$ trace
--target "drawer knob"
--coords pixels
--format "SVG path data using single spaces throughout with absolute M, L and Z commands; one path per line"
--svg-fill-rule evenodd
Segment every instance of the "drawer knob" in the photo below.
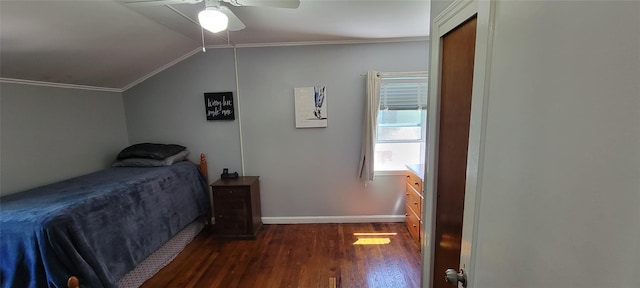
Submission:
M 414 185 L 418 186 L 420 184 L 417 182 L 415 182 Z

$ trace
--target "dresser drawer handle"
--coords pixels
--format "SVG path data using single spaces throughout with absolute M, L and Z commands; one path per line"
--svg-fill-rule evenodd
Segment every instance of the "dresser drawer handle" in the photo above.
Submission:
M 415 182 L 414 185 L 419 186 L 419 182 Z

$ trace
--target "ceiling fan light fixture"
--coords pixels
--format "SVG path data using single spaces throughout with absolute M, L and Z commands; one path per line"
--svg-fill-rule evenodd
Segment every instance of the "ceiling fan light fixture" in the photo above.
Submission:
M 228 25 L 228 18 L 225 14 L 220 11 L 215 7 L 208 7 L 204 10 L 198 13 L 198 18 L 199 22 L 202 28 L 214 33 L 217 33 L 227 29 Z

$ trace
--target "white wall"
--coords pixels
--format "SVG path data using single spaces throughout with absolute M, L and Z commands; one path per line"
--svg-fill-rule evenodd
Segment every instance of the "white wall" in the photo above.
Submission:
M 638 287 L 637 276 L 640 272 L 640 1 L 499 1 L 496 5 L 495 33 L 492 57 L 484 159 L 475 264 L 475 287 L 573 287 L 590 288 L 613 287 Z
M 90 91 L 85 90 L 47 87 L 5 83 L 0 83 L 1 121 L 0 146 L 2 158 L 0 164 L 1 196 L 95 171 L 108 167 L 115 158 L 118 152 L 128 144 L 126 131 L 122 93 Z
M 357 166 L 359 161 L 365 79 L 361 75 L 368 69 L 387 71 L 428 70 L 428 41 L 415 42 L 374 44 L 327 45 L 285 47 L 237 48 L 240 104 L 244 153 L 245 175 L 261 175 L 262 212 L 264 217 L 276 217 L 276 222 L 289 217 L 324 216 L 404 215 L 403 187 L 399 177 L 382 177 L 366 190 L 357 178 Z M 240 149 L 238 121 L 206 121 L 203 92 L 233 91 L 237 97 L 233 49 L 211 49 L 205 53 L 199 53 L 142 83 L 124 93 L 129 136 L 132 143 L 143 141 L 183 142 L 193 153 L 206 152 L 210 163 L 210 181 L 216 180 L 224 167 L 241 172 L 242 160 Z M 322 85 L 327 86 L 328 128 L 295 129 L 293 92 L 294 87 Z

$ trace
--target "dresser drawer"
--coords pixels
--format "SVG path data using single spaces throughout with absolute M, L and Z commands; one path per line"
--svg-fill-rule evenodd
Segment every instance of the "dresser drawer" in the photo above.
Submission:
M 407 207 L 406 216 L 406 220 L 405 222 L 410 234 L 415 241 L 420 245 L 420 221 L 410 208 L 411 207 Z
M 407 180 L 407 184 L 412 186 L 418 193 L 423 194 L 423 182 L 421 178 L 411 171 L 407 171 L 406 180 Z
M 421 195 L 420 196 L 416 190 L 408 183 L 406 185 L 406 200 L 406 206 L 411 208 L 416 214 L 419 220 L 421 218 L 422 212 L 422 205 L 423 199 Z

